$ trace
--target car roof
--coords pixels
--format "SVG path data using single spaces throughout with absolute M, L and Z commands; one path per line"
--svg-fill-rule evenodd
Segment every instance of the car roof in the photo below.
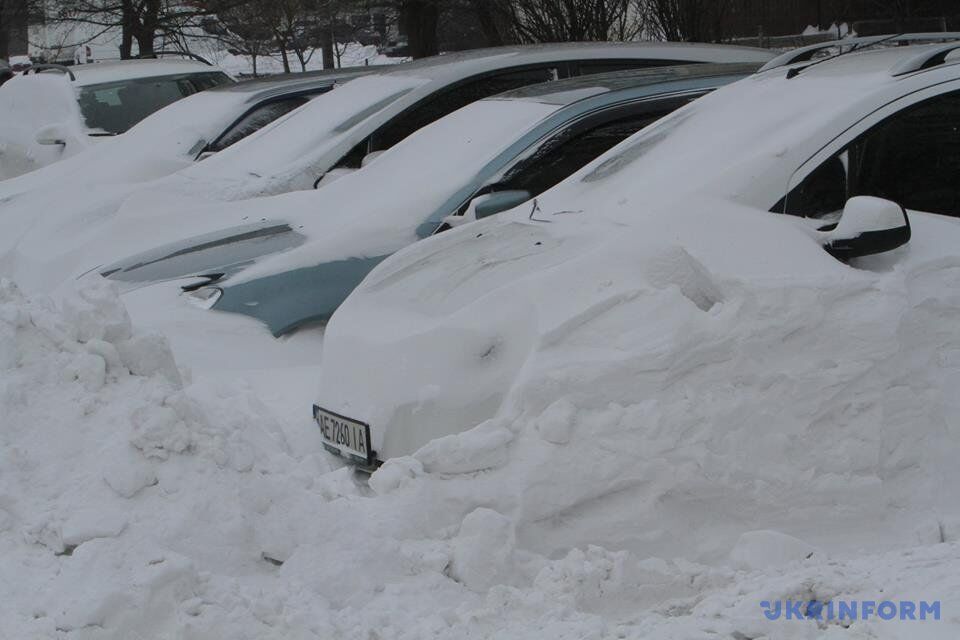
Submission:
M 557 61 L 568 61 L 598 59 L 632 59 L 675 60 L 679 62 L 767 62 L 775 56 L 769 50 L 727 45 L 651 42 L 605 43 L 591 42 L 508 46 L 471 50 L 435 56 L 397 65 L 384 73 L 416 76 L 431 80 L 447 80 L 460 76 L 466 77 L 489 70 L 504 68 L 504 57 L 512 58 L 510 66 L 519 66 Z
M 695 80 L 699 78 L 712 78 L 720 76 L 747 75 L 756 72 L 761 63 L 728 63 L 683 65 L 627 70 L 582 76 L 552 82 L 536 84 L 505 92 L 491 97 L 485 100 L 528 100 L 565 106 L 593 96 L 646 86 L 650 86 L 677 80 Z
M 943 44 L 916 44 L 908 46 L 882 46 L 849 52 L 842 55 L 828 56 L 783 67 L 775 67 L 763 73 L 785 73 L 792 68 L 800 72 L 795 77 L 809 78 L 808 82 L 814 82 L 818 79 L 845 77 L 879 85 L 893 83 L 903 76 L 895 75 L 895 67 L 907 59 L 926 56 L 942 50 Z M 947 62 L 954 63 L 958 61 L 954 56 L 947 56 Z
M 235 83 L 222 85 L 211 89 L 210 92 L 227 93 L 241 93 L 250 94 L 246 102 L 258 102 L 272 97 L 330 87 L 337 83 L 389 68 L 389 64 L 360 67 L 351 67 L 333 70 L 321 70 L 264 76 Z
M 140 78 L 156 77 L 189 73 L 210 73 L 223 72 L 218 67 L 187 59 L 164 58 L 160 59 L 126 60 L 75 65 L 68 68 L 75 77 L 77 86 L 82 86 Z

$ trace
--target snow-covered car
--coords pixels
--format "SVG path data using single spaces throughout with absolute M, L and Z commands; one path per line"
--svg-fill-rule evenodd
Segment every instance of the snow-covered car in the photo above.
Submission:
M 359 79 L 296 112 L 282 122 L 261 131 L 217 157 L 178 172 L 165 183 L 164 190 L 197 194 L 204 198 L 232 200 L 320 186 L 358 168 L 420 128 L 472 102 L 502 92 L 542 82 L 616 70 L 695 63 L 765 63 L 774 56 L 767 50 L 721 45 L 646 43 L 576 43 L 505 47 L 467 51 L 437 56 L 399 65 Z
M 0 85 L 3 85 L 7 81 L 13 77 L 13 72 L 8 62 L 4 60 L 0 59 Z
M 0 111 L 5 115 L 0 124 L 0 178 L 12 178 L 78 153 L 100 139 L 123 133 L 154 112 L 184 97 L 234 81 L 225 73 L 206 63 L 190 60 L 150 59 L 72 66 L 36 65 L 0 87 Z
M 530 200 L 630 135 L 698 97 L 755 72 L 759 64 L 705 64 L 616 72 L 534 85 L 475 102 L 419 130 L 364 169 L 320 190 L 233 203 L 228 210 L 190 211 L 190 218 L 219 219 L 225 214 L 247 223 L 163 246 L 101 268 L 101 275 L 134 285 L 187 277 L 185 288 L 214 309 L 250 315 L 263 321 L 276 336 L 311 322 L 326 321 L 341 302 L 374 266 L 393 252 L 417 240 Z M 266 253 L 284 252 L 266 259 Z
M 407 247 L 376 267 L 334 314 L 326 329 L 315 415 L 328 448 L 366 467 L 407 453 L 436 468 L 474 448 L 503 455 L 495 444 L 517 437 L 504 432 L 505 417 L 526 416 L 534 437 L 570 446 L 570 456 L 616 470 L 655 469 L 661 430 L 680 430 L 692 465 L 705 449 L 722 456 L 724 436 L 734 429 L 755 429 L 759 452 L 789 447 L 789 435 L 771 436 L 762 428 L 774 421 L 778 435 L 814 427 L 842 430 L 854 420 L 875 418 L 878 428 L 907 429 L 912 408 L 886 415 L 858 416 L 858 400 L 913 382 L 905 368 L 921 356 L 924 384 L 953 379 L 949 356 L 922 356 L 915 330 L 946 336 L 954 318 L 937 316 L 939 295 L 953 295 L 960 229 L 960 65 L 954 63 L 960 43 L 870 49 L 876 38 L 849 42 L 862 49 L 811 61 L 811 50 L 790 53 L 747 79 L 717 90 L 634 135 L 531 203 Z M 609 441 L 580 438 L 575 425 L 605 413 L 631 435 L 613 450 Z M 817 413 L 823 399 L 850 393 L 849 412 Z M 795 446 L 822 452 L 815 441 Z
M 48 193 L 71 176 L 80 175 L 85 186 L 106 181 L 112 183 L 143 182 L 161 177 L 219 152 L 315 98 L 356 77 L 375 71 L 379 67 L 360 67 L 272 76 L 226 84 L 192 95 L 162 109 L 144 119 L 123 136 L 113 137 L 87 149 L 81 154 L 0 184 L 0 199 L 35 189 Z

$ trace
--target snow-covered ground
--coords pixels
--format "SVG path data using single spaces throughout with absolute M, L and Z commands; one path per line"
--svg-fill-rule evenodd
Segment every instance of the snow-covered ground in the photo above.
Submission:
M 700 550 L 657 556 L 587 542 L 642 535 L 656 537 L 656 531 L 624 531 L 621 519 L 647 509 L 641 488 L 612 490 L 586 465 L 568 468 L 584 493 L 601 490 L 577 512 L 526 524 L 513 499 L 534 461 L 501 460 L 489 471 L 457 473 L 430 472 L 412 458 L 386 467 L 366 481 L 323 452 L 309 417 L 312 367 L 321 353 L 320 332 L 305 332 L 279 344 L 245 319 L 216 317 L 140 291 L 122 303 L 110 287 L 93 279 L 55 300 L 24 294 L 6 280 L 0 291 L 0 638 L 537 638 L 910 638 L 955 638 L 960 592 L 960 519 L 916 520 L 916 534 L 879 547 L 874 529 L 845 529 L 845 545 L 824 549 L 773 531 L 748 531 L 704 560 Z M 910 621 L 768 620 L 760 602 L 822 600 L 940 600 L 942 620 Z M 673 497 L 674 515 L 663 527 L 694 527 L 727 540 L 729 521 L 711 516 L 727 502 L 704 486 Z M 813 532 L 840 504 L 802 513 Z M 573 530 L 583 541 L 574 547 L 553 544 Z M 535 493 L 549 502 L 551 487 L 539 486 Z M 740 514 L 739 528 L 749 530 L 749 514 Z M 688 539 L 690 531 L 660 532 Z

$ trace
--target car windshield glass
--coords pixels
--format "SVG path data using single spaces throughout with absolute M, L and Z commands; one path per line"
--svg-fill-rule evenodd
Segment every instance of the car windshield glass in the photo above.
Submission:
M 229 78 L 221 72 L 212 73 L 187 74 L 150 78 L 142 78 L 85 86 L 80 88 L 78 97 L 80 108 L 89 129 L 112 134 L 121 134 L 143 119 L 158 110 L 182 98 L 217 85 L 229 82 Z

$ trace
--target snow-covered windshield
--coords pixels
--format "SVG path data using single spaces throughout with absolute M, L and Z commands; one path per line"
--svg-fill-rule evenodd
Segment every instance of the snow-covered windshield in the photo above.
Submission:
M 189 173 L 194 177 L 250 176 L 250 174 L 267 175 L 287 165 L 307 165 L 326 150 L 328 141 L 337 134 L 345 132 L 428 81 L 419 77 L 377 75 L 355 79 L 321 96 L 221 153 L 193 167 Z
M 516 100 L 481 100 L 460 109 L 413 134 L 380 157 L 368 167 L 368 174 L 378 173 L 384 180 L 392 175 L 414 177 L 410 172 L 435 184 L 439 175 L 444 177 L 443 189 L 461 185 L 476 174 L 484 165 L 513 142 L 519 140 L 527 130 L 560 108 L 556 105 Z M 411 160 L 415 158 L 417 162 L 412 167 Z
M 123 133 L 148 116 L 162 108 L 192 94 L 231 82 L 228 76 L 221 72 L 208 72 L 146 78 L 137 78 L 84 86 L 79 89 L 78 102 L 87 126 L 90 130 L 113 134 Z

